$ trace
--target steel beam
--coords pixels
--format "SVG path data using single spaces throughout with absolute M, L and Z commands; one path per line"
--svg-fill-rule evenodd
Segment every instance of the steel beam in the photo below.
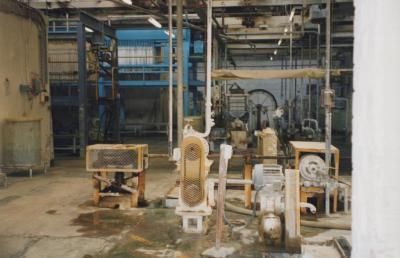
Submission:
M 79 14 L 79 18 L 80 22 L 84 24 L 85 26 L 90 28 L 96 31 L 103 33 L 108 36 L 112 38 L 116 38 L 115 31 L 115 30 L 106 24 L 97 20 L 96 18 L 86 13 L 87 12 L 80 11 Z
M 318 4 L 322 4 L 326 3 L 326 0 L 249 0 L 251 1 L 246 1 L 247 6 L 275 6 L 296 5 L 305 5 Z M 213 3 L 213 7 L 239 7 L 244 5 L 242 0 L 214 0 Z M 354 1 L 352 0 L 335 0 L 335 3 L 351 3 Z
M 98 0 L 24 0 L 24 2 L 29 3 L 30 6 L 39 9 L 48 9 L 71 8 L 85 9 L 100 8 L 112 8 L 121 7 L 121 5 L 107 0 L 100 1 Z
M 81 21 L 77 28 L 77 41 L 78 63 L 78 79 L 79 101 L 79 135 L 80 153 L 80 157 L 85 157 L 86 149 L 88 138 L 87 113 L 87 98 L 86 75 L 86 39 L 85 26 Z
M 183 107 L 183 92 L 184 88 L 183 81 L 183 72 L 184 74 L 183 67 L 183 0 L 178 0 L 177 3 L 176 14 L 177 12 L 177 18 L 176 27 L 177 25 L 176 34 L 176 38 L 177 46 L 176 50 L 177 62 L 177 130 L 177 136 L 178 146 L 181 147 L 182 140 L 183 136 L 183 124 L 184 120 Z

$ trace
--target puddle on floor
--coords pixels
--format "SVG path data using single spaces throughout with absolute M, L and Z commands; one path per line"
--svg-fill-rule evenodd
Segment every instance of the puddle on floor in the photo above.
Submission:
M 127 211 L 115 210 L 98 210 L 93 212 L 81 214 L 80 216 L 72 221 L 72 225 L 81 227 L 77 230 L 87 237 L 108 237 L 117 236 L 118 238 L 114 247 L 102 257 L 133 257 L 137 258 L 146 257 L 169 257 L 173 258 L 196 257 L 201 257 L 200 254 L 207 249 L 213 246 L 215 241 L 215 212 L 210 218 L 209 223 L 209 232 L 205 235 L 199 234 L 185 234 L 181 231 L 180 224 L 180 217 L 174 214 L 174 209 L 154 208 L 146 208 Z M 246 221 L 247 226 L 236 230 L 230 230 L 227 225 L 223 242 L 226 245 L 234 247 L 237 252 L 231 257 L 282 257 L 276 254 L 259 242 L 257 233 L 258 223 L 257 219 L 250 220 L 248 216 L 227 212 L 226 217 L 231 221 L 239 220 Z M 317 230 L 303 231 L 307 235 L 318 234 Z
M 128 227 L 129 227 L 136 223 L 140 222 L 141 218 L 138 214 L 131 213 L 131 214 L 118 210 L 98 210 L 94 212 L 80 214 L 76 219 L 72 220 L 72 225 L 81 227 L 77 230 L 83 234 L 83 236 L 92 237 L 105 237 L 120 234 Z

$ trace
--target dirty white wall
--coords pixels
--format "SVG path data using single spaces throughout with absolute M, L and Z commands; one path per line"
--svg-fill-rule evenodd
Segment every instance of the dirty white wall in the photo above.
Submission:
M 352 231 L 353 257 L 360 258 L 378 257 L 393 258 L 400 257 L 400 169 L 399 165 L 400 149 L 399 135 L 400 131 L 399 101 L 400 93 L 400 82 L 399 78 L 400 66 L 400 21 L 399 17 L 400 1 L 396 0 L 381 1 L 377 0 L 355 0 L 355 11 L 354 84 L 355 90 L 354 94 L 353 111 L 354 116 L 353 127 L 353 214 Z
M 49 102 L 41 103 L 38 96 L 29 100 L 27 96 L 21 93 L 19 89 L 19 84 L 31 84 L 33 74 L 40 75 L 39 31 L 37 26 L 34 22 L 10 12 L 0 10 L 0 51 L 1 55 L 0 62 L 0 130 L 2 130 L 4 119 L 24 116 L 42 119 L 41 126 L 41 141 L 42 157 L 48 165 L 52 155 L 52 142 L 50 116 L 50 106 Z M 2 131 L 0 131 L 0 147 L 2 146 Z M 2 154 L 2 148 L 0 148 L 0 165 Z M 48 85 L 46 85 L 48 93 L 49 92 Z

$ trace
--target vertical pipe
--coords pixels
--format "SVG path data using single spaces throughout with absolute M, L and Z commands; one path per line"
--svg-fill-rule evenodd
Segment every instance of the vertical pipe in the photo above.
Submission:
M 83 23 L 79 22 L 77 29 L 77 41 L 78 63 L 78 79 L 79 101 L 79 135 L 80 153 L 80 157 L 85 157 L 87 141 L 87 99 L 86 76 L 86 40 L 85 27 Z
M 176 6 L 177 10 L 176 11 L 177 19 L 176 23 L 177 27 L 176 33 L 177 43 L 176 56 L 177 54 L 177 127 L 178 131 L 177 138 L 179 148 L 181 145 L 183 134 L 183 0 L 176 0 Z
M 169 38 L 168 42 L 169 44 L 169 100 L 168 107 L 169 105 L 168 122 L 168 151 L 170 159 L 172 157 L 173 149 L 173 45 L 172 36 L 173 32 L 172 27 L 172 0 L 168 0 L 168 8 L 169 14 L 168 18 Z
M 344 212 L 347 213 L 348 213 L 349 209 L 349 197 L 348 199 L 349 193 L 349 188 L 348 186 L 344 186 Z
M 121 143 L 120 134 L 120 95 L 118 79 L 118 43 L 116 39 L 112 39 L 111 43 L 112 57 L 112 89 L 113 111 L 113 117 L 114 121 L 113 128 L 113 141 L 117 143 Z
M 331 125 L 332 121 L 331 102 L 328 98 L 328 94 L 330 94 L 331 89 L 330 80 L 331 58 L 331 0 L 327 0 L 326 3 L 326 48 L 325 52 L 326 56 L 325 65 L 325 88 L 324 95 L 325 117 L 325 165 L 329 173 L 329 169 L 331 164 Z M 329 192 L 326 198 L 327 198 L 325 210 L 326 215 L 329 215 L 330 211 L 329 202 Z M 327 186 L 328 190 L 330 188 Z
M 311 87 L 311 80 L 312 79 L 308 78 L 308 119 L 311 119 Z M 312 61 L 311 50 L 311 33 L 309 36 L 309 54 L 309 67 L 311 68 L 312 66 L 311 59 Z
M 105 95 L 104 76 L 100 74 L 99 76 L 98 83 L 98 92 L 99 104 L 98 109 L 100 121 L 100 128 L 104 130 L 105 126 L 105 119 L 104 115 L 105 109 L 104 102 L 99 100 L 104 99 Z
M 289 104 L 288 111 L 288 128 L 290 131 L 292 124 L 292 97 L 293 83 L 293 79 L 290 79 L 289 97 L 289 101 L 288 106 Z M 294 23 L 290 22 L 290 36 L 289 57 L 289 61 L 290 69 L 293 69 L 293 28 L 293 24 Z
M 212 0 L 208 0 L 207 3 L 207 37 L 206 41 L 207 45 L 206 66 L 206 88 L 205 117 L 205 121 L 206 123 L 205 128 L 205 132 L 201 135 L 206 138 L 209 134 L 211 130 L 211 128 L 214 124 L 214 122 L 211 115 L 212 115 L 212 111 L 211 110 L 212 106 L 211 99 L 211 77 L 212 55 Z
M 67 11 L 66 16 L 66 31 L 69 32 L 69 14 Z
M 190 30 L 186 29 L 184 34 L 183 49 L 183 90 L 183 105 L 184 109 L 183 113 L 185 117 L 190 115 L 190 104 L 189 95 L 190 97 L 189 90 L 189 65 L 190 45 Z
M 320 101 L 319 102 L 320 98 L 319 87 L 320 79 L 317 79 L 316 88 L 316 120 L 319 121 Z M 317 67 L 319 68 L 321 67 L 320 58 L 320 25 L 318 24 L 317 42 Z
M 216 226 L 216 250 L 220 249 L 223 234 L 224 222 L 223 220 L 224 216 L 225 194 L 226 190 L 227 172 L 227 165 L 228 161 L 231 151 L 231 145 L 221 144 L 220 149 L 219 172 L 218 195 L 217 210 L 216 219 L 217 217 Z

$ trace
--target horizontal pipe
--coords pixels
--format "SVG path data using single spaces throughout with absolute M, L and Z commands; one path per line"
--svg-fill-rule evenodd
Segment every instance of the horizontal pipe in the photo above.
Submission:
M 344 223 L 336 223 L 321 221 L 311 221 L 301 220 L 300 223 L 301 227 L 302 226 L 317 228 L 332 229 L 345 230 L 351 230 L 351 225 Z M 239 207 L 230 203 L 226 202 L 225 203 L 225 208 L 230 211 L 245 215 L 249 215 L 251 216 L 254 214 L 251 210 Z M 257 216 L 261 214 L 258 210 L 256 213 Z
M 228 184 L 235 185 L 244 185 L 251 184 L 249 185 L 253 184 L 253 181 L 252 180 L 244 179 L 230 179 L 228 178 L 226 183 Z M 213 181 L 214 184 L 218 184 L 218 179 L 216 178 L 209 178 L 211 179 L 207 179 Z
M 236 154 L 238 155 L 232 155 L 232 159 L 242 159 L 249 158 L 254 160 L 261 159 L 294 159 L 294 156 L 268 156 L 252 154 L 246 155 L 242 155 Z M 167 158 L 169 157 L 168 154 L 159 154 L 153 153 L 155 154 L 148 154 L 148 157 L 151 158 Z M 208 158 L 219 158 L 220 154 L 215 153 L 217 154 L 212 154 L 208 155 Z

